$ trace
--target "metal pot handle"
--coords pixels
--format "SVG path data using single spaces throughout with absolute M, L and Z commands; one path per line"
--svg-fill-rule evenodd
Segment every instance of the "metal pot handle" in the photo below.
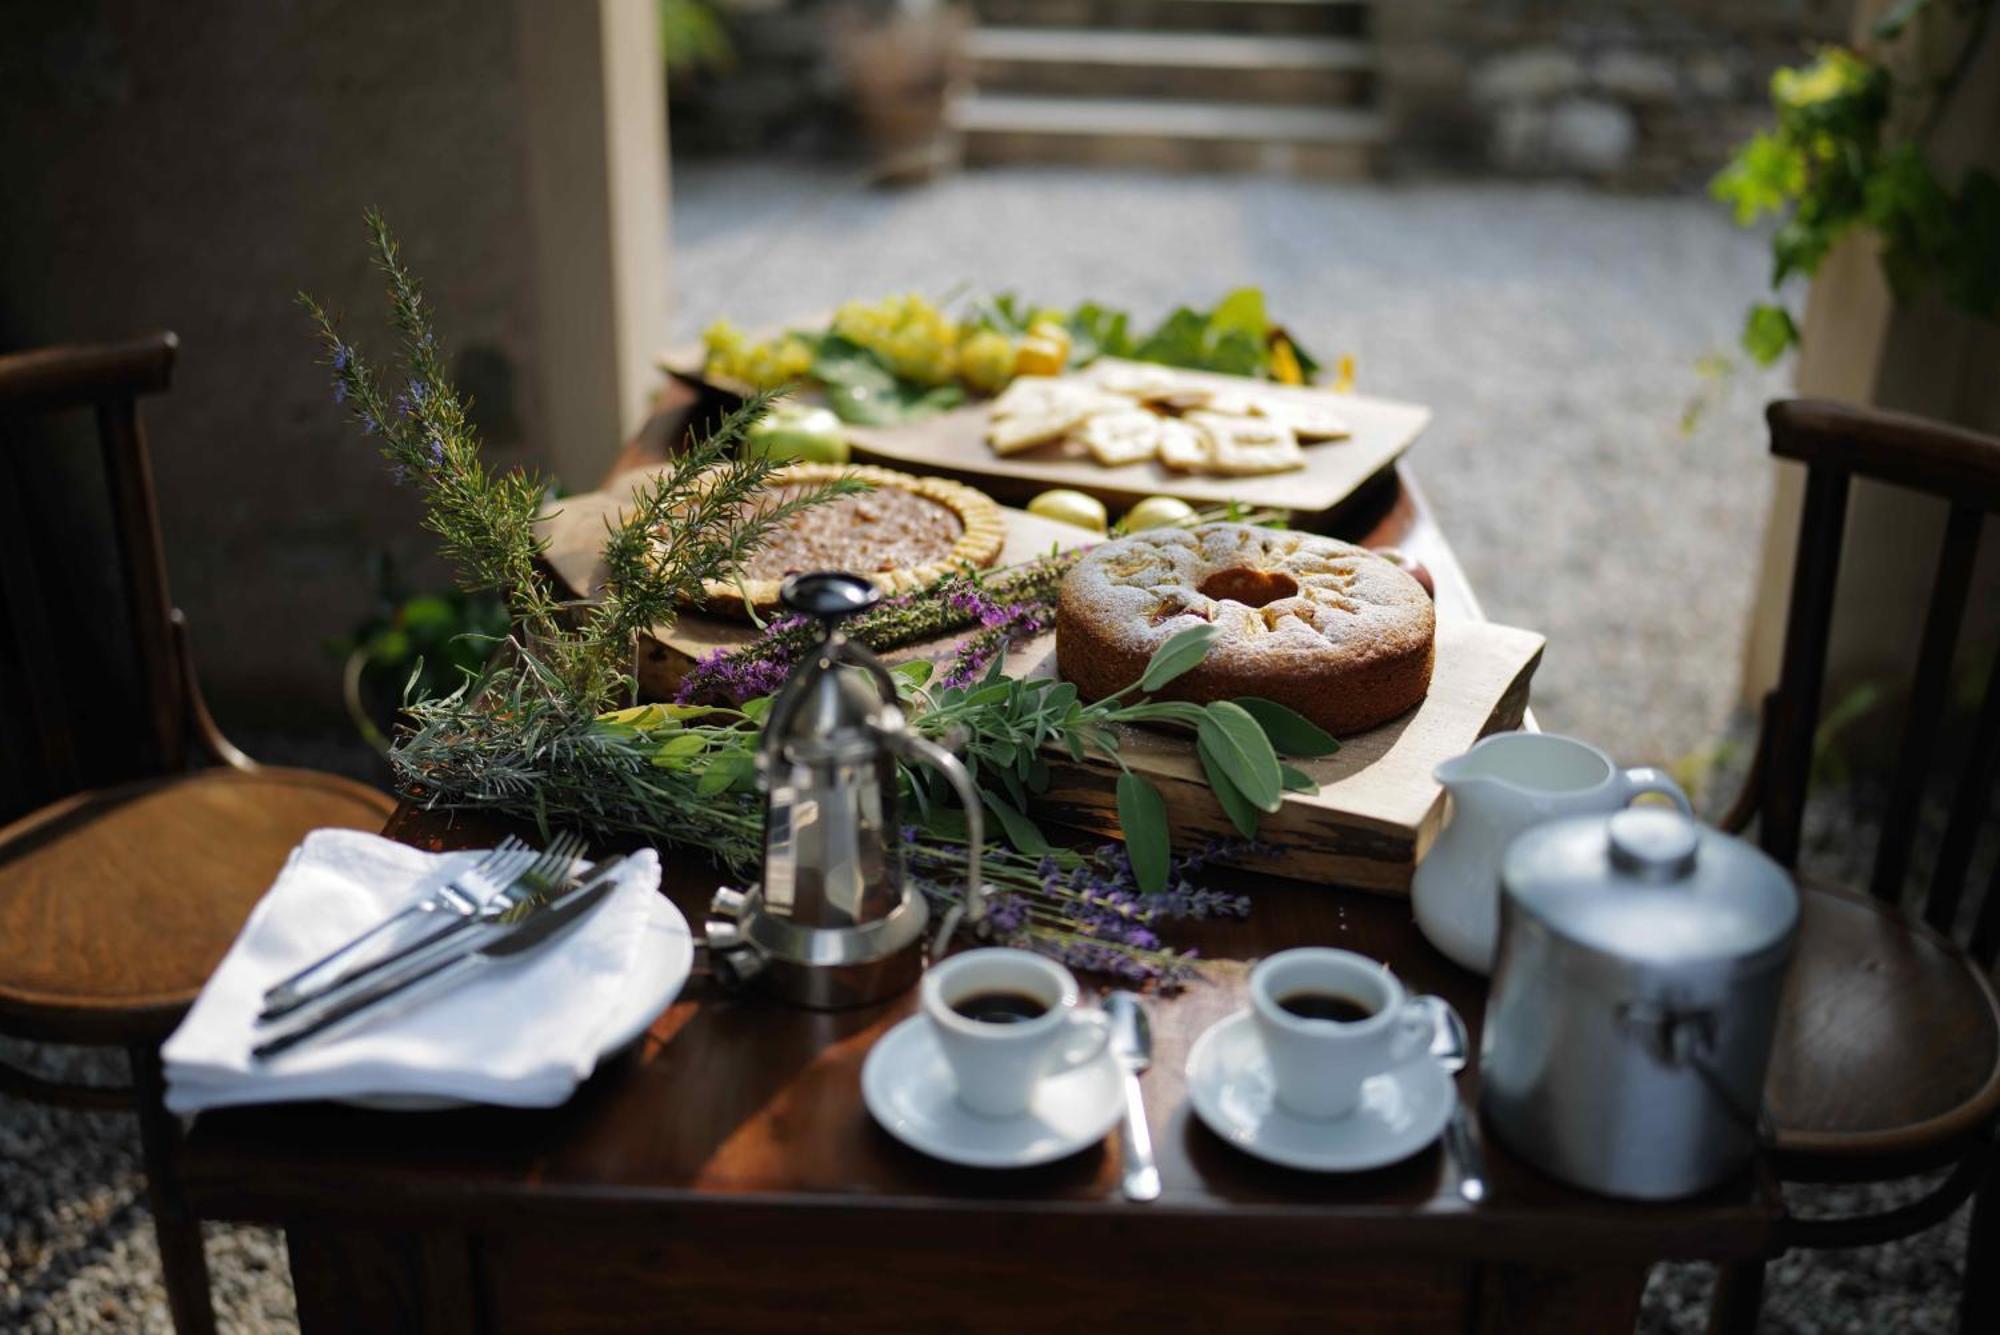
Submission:
M 1728 1115 L 1761 1146 L 1773 1144 L 1775 1132 L 1760 1102 L 1756 1109 L 1746 1108 L 1707 1059 L 1716 1041 L 1717 1016 L 1712 1009 L 1676 1007 L 1669 1003 L 1629 1001 L 1619 1004 L 1616 1015 L 1621 1028 L 1640 1042 L 1650 1056 L 1664 1066 L 1693 1071 Z
M 900 756 L 929 765 L 943 773 L 957 794 L 965 813 L 967 844 L 964 891 L 960 901 L 945 913 L 929 950 L 933 960 L 943 956 L 962 919 L 977 923 L 987 916 L 989 892 L 982 882 L 983 844 L 983 810 L 979 796 L 963 764 L 951 751 L 922 737 L 904 726 L 878 728 L 886 743 Z

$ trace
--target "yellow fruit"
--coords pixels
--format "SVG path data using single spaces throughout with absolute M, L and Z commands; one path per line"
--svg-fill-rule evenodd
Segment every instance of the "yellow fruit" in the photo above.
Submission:
M 1108 528 L 1108 514 L 1102 502 L 1084 493 L 1068 489 L 1055 489 L 1040 493 L 1027 505 L 1028 512 L 1047 519 L 1072 525 L 1103 534 Z
M 1062 372 L 1067 364 L 1068 350 L 1066 343 L 1031 335 L 1022 341 L 1017 352 L 1014 370 L 1016 375 L 1054 375 Z
M 1016 353 L 1012 340 L 995 330 L 987 329 L 971 333 L 958 348 L 959 371 L 961 376 L 974 391 L 984 394 L 996 394 L 1009 383 L 1014 373 Z
M 1125 515 L 1122 521 L 1123 531 L 1132 532 L 1176 524 L 1192 517 L 1195 512 L 1192 506 L 1179 498 L 1164 496 L 1151 496 L 1134 505 Z

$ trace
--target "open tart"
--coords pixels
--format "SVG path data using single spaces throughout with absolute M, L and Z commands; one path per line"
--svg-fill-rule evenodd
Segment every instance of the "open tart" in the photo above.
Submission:
M 871 483 L 869 492 L 841 497 L 792 515 L 741 568 L 738 577 L 704 580 L 704 603 L 710 610 L 743 615 L 746 604 L 761 611 L 777 606 L 779 586 L 787 575 L 815 570 L 842 570 L 864 575 L 889 594 L 904 592 L 966 567 L 988 567 L 998 559 L 1007 534 L 1001 508 L 983 493 L 959 483 L 935 477 L 920 477 L 874 466 L 796 463 L 774 473 L 773 488 L 782 497 L 847 477 Z

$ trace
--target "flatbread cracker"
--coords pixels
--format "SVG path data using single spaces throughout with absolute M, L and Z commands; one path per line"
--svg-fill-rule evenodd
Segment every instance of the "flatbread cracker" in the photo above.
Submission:
M 1123 410 L 1096 414 L 1087 419 L 1072 435 L 1086 448 L 1098 464 L 1107 467 L 1119 467 L 1153 458 L 1159 447 L 1163 419 L 1142 408 L 1130 407 Z
M 1202 433 L 1208 444 L 1207 471 L 1224 476 L 1253 476 L 1294 470 L 1306 466 L 1305 456 L 1291 430 L 1281 424 L 1258 418 L 1240 417 L 1203 412 L 1191 414 L 1186 420 Z
M 1104 391 L 1144 402 L 1161 398 L 1185 387 L 1185 379 L 1169 369 L 1153 366 L 1112 365 L 1104 367 L 1096 373 L 1095 382 Z
M 1162 419 L 1157 455 L 1161 464 L 1170 469 L 1182 472 L 1200 471 L 1206 468 L 1210 453 L 1208 440 L 1197 428 L 1182 420 L 1174 419 Z
M 1256 416 L 1288 426 L 1300 443 L 1336 440 L 1351 437 L 1352 431 L 1345 418 L 1329 406 L 1286 398 L 1258 397 L 1253 404 Z

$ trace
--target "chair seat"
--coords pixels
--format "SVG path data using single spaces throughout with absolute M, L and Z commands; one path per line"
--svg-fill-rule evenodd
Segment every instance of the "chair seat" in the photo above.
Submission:
M 2000 1108 L 2000 1006 L 1987 979 L 1958 949 L 1923 924 L 1865 896 L 1805 879 L 1800 884 L 1802 913 L 1798 948 L 1786 990 L 1765 1092 L 1781 1156 L 1810 1159 L 1919 1155 L 1949 1146 L 1978 1128 Z
M 387 795 L 340 777 L 302 770 L 262 768 L 252 771 L 213 769 L 78 794 L 41 809 L 0 830 L 0 1029 L 25 1038 L 78 1043 L 125 1043 L 166 1033 L 191 1003 L 295 845 L 312 829 L 330 826 L 379 831 L 394 807 Z

